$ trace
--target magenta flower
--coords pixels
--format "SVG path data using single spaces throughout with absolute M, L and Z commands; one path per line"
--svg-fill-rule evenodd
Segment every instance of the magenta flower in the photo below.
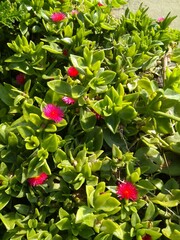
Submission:
M 98 6 L 105 6 L 100 2 L 98 2 Z
M 70 97 L 64 96 L 63 98 L 62 96 L 62 101 L 65 103 L 69 105 L 73 105 L 75 102 L 75 100 L 74 99 Z
M 25 82 L 25 75 L 22 73 L 20 73 L 16 75 L 16 83 L 19 85 L 23 85 Z
M 95 115 L 96 119 L 99 120 L 103 117 L 99 114 L 93 109 L 91 110 Z
M 119 200 L 126 199 L 128 200 L 129 199 L 133 201 L 136 201 L 138 197 L 138 192 L 135 186 L 130 182 L 121 182 L 123 183 L 119 183 L 117 187 L 117 191 L 116 192 L 118 196 L 121 199 Z
M 152 237 L 149 235 L 147 234 L 143 236 L 142 239 L 143 240 L 152 240 Z
M 68 68 L 67 73 L 70 77 L 77 77 L 79 73 L 79 71 L 74 67 L 72 66 Z
M 69 54 L 67 49 L 63 49 L 63 54 L 64 56 L 68 56 L 68 54 Z
M 62 120 L 64 116 L 64 112 L 63 111 L 60 107 L 56 106 L 53 104 L 48 104 L 44 107 L 43 111 L 44 115 L 49 119 L 50 119 L 54 121 L 57 123 L 61 121 Z
M 157 19 L 157 23 L 158 21 L 159 23 L 164 21 L 165 18 L 164 17 L 160 17 Z
M 99 120 L 103 117 L 102 116 L 96 112 L 95 113 L 96 119 Z
M 59 22 L 65 19 L 66 17 L 66 15 L 64 13 L 60 12 L 55 12 L 57 13 L 53 13 L 51 16 L 52 21 L 55 22 Z
M 44 183 L 48 177 L 48 175 L 47 174 L 43 172 L 44 173 L 42 173 L 39 175 L 35 177 L 30 178 L 27 180 L 30 186 L 35 186 L 40 185 Z

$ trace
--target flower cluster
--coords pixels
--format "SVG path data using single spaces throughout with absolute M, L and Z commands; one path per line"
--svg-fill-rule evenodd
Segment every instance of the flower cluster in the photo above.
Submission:
M 74 99 L 70 97 L 64 96 L 63 98 L 62 96 L 62 101 L 65 103 L 69 105 L 73 105 L 75 102 L 75 100 Z
M 68 55 L 69 54 L 67 49 L 63 49 L 63 51 L 62 51 L 64 56 L 67 57 Z
M 71 11 L 71 12 L 72 15 L 76 15 L 80 12 L 78 10 L 74 9 Z
M 157 23 L 158 21 L 159 23 L 164 21 L 164 17 L 160 17 L 157 19 Z
M 79 71 L 74 67 L 72 66 L 68 68 L 67 73 L 70 77 L 77 77 L 79 73 Z
M 64 117 L 64 113 L 62 109 L 58 106 L 55 106 L 54 104 L 48 104 L 44 107 L 43 111 L 44 115 L 49 119 L 55 121 L 56 123 L 60 122 L 63 118 Z
M 138 197 L 138 192 L 135 186 L 130 182 L 121 182 L 123 183 L 119 183 L 117 187 L 117 191 L 116 192 L 118 196 L 120 199 L 120 200 L 124 199 L 129 200 L 136 201 Z
M 25 75 L 22 73 L 20 73 L 16 75 L 16 83 L 19 85 L 23 85 L 25 82 Z
M 102 6 L 104 5 L 100 2 L 98 2 L 98 6 Z
M 48 177 L 48 175 L 47 174 L 43 172 L 44 173 L 42 173 L 39 175 L 35 177 L 30 178 L 29 177 L 28 182 L 30 186 L 35 186 L 40 185 L 44 183 Z
M 51 16 L 52 21 L 54 22 L 58 22 L 62 21 L 66 18 L 66 14 L 65 14 L 61 12 L 55 12 L 57 13 L 53 13 Z

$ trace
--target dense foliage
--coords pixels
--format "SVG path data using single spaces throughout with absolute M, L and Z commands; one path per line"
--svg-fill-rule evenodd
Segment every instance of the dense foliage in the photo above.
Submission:
M 120 18 L 113 17 L 112 9 L 121 7 L 126 2 L 122 0 L 105 0 L 101 2 L 94 0 L 1 0 L 0 5 L 0 154 L 0 235 L 3 240 L 15 239 L 78 240 L 84 239 L 93 240 L 146 240 L 167 239 L 176 240 L 180 239 L 180 210 L 179 206 L 180 194 L 180 165 L 179 161 L 180 147 L 180 51 L 178 47 L 180 32 L 169 27 L 174 18 L 169 15 L 158 20 L 150 18 L 142 5 L 135 14 L 128 9 Z

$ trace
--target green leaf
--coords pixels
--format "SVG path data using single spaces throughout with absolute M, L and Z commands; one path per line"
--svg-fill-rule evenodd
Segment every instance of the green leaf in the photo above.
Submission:
M 143 64 L 142 68 L 143 70 L 147 70 L 156 66 L 157 64 L 157 62 L 159 58 L 159 56 L 155 56 L 151 58 Z
M 73 22 L 70 22 L 69 24 L 64 27 L 64 36 L 67 37 L 72 37 L 73 33 Z
M 9 172 L 9 171 L 6 164 L 3 162 L 1 162 L 0 167 L 0 174 L 4 176 L 8 174 Z M 1 210 L 1 209 L 0 208 L 0 210 Z
M 95 240 L 112 240 L 112 238 L 111 234 L 107 234 L 103 232 L 99 233 L 94 239 Z
M 112 114 L 112 115 L 105 118 L 105 121 L 107 125 L 111 132 L 115 134 L 117 132 L 120 122 L 120 118 L 119 114 Z
M 93 235 L 95 235 L 93 228 L 86 225 L 81 225 L 81 226 L 79 230 L 79 234 L 82 238 L 86 239 L 90 239 Z
M 115 30 L 116 28 L 116 26 L 113 26 L 109 24 L 104 22 L 105 23 L 101 22 L 103 23 L 100 23 L 101 28 L 107 30 Z
M 42 120 L 39 115 L 38 115 L 34 113 L 30 113 L 29 116 L 30 118 L 29 119 L 34 125 L 39 127 L 42 122 Z
M 180 97 L 180 93 L 178 93 L 175 91 L 169 88 L 167 88 L 164 92 L 164 97 L 167 99 L 175 100 L 179 101 Z
M 44 132 L 56 132 L 57 130 L 57 128 L 55 124 L 51 124 L 49 123 L 44 130 L 46 131 Z
M 33 150 L 33 149 L 38 147 L 40 143 L 37 137 L 32 135 L 33 136 L 25 138 L 25 142 L 26 142 L 25 146 L 27 150 Z
M 103 220 L 102 224 L 100 229 L 101 229 L 102 232 L 111 234 L 115 235 L 118 239 L 124 239 L 123 232 L 123 231 L 120 226 L 120 225 L 116 223 L 109 219 L 105 220 Z
M 178 89 L 178 87 L 180 83 L 180 68 L 178 67 L 176 68 L 174 68 L 171 72 L 171 70 L 167 68 L 167 76 L 164 83 L 164 89 L 165 89 L 169 88 L 175 90 L 173 89 L 176 85 L 177 86 L 176 89 L 177 91 Z
M 119 207 L 120 203 L 116 198 L 112 197 L 111 198 L 111 193 L 108 193 L 106 192 L 94 198 L 94 207 L 99 211 L 111 212 L 112 211 Z
M 69 84 L 67 82 L 59 80 L 51 80 L 53 81 L 49 81 L 47 84 L 49 88 L 58 93 L 62 95 L 72 96 L 71 95 L 71 88 Z
M 93 201 L 94 194 L 95 190 L 93 186 L 91 185 L 86 185 L 86 189 L 87 201 L 88 205 L 91 205 L 93 207 L 94 206 Z
M 1 193 L 0 196 L 0 210 L 1 210 L 7 205 L 11 198 L 11 196 L 4 193 Z
M 135 153 L 135 157 L 139 160 L 141 167 L 146 167 L 147 174 L 148 173 L 153 173 L 157 171 L 160 167 L 161 166 L 164 164 L 164 160 L 158 151 L 152 147 L 141 147 L 143 148 L 139 148 Z
M 82 223 L 90 227 L 93 227 L 94 226 L 94 222 L 96 218 L 97 217 L 93 214 L 94 210 L 93 209 L 86 206 L 83 206 L 79 208 L 76 214 L 76 218 L 75 222 L 78 223 Z
M 64 44 L 71 45 L 73 42 L 72 38 L 68 37 L 64 37 L 66 38 L 61 38 L 60 41 Z
M 147 78 L 143 78 L 138 81 L 138 86 L 140 89 L 141 90 L 146 90 L 146 91 L 149 95 L 153 94 L 153 93 L 155 90 L 153 85 L 151 81 Z
M 122 159 L 122 152 L 119 148 L 119 147 L 114 144 L 112 146 L 112 153 L 113 157 L 119 159 L 119 160 Z
M 28 215 L 28 214 L 30 210 L 30 206 L 23 204 L 18 204 L 14 205 L 14 206 L 18 213 L 19 212 L 21 214 L 26 215 L 24 216 Z
M 12 97 L 11 96 L 10 92 L 6 87 L 1 84 L 0 85 L 0 98 L 6 105 L 11 106 L 12 106 L 14 101 Z
M 119 115 L 120 119 L 122 119 L 126 121 L 126 122 L 133 119 L 137 116 L 137 113 L 135 109 L 131 106 L 127 106 L 123 108 L 121 108 L 123 109 L 119 111 Z
M 119 146 L 120 150 L 123 150 L 121 151 L 126 152 L 127 150 L 126 141 L 125 143 L 124 139 L 122 139 L 120 134 L 118 133 L 115 134 L 107 128 L 108 129 L 104 129 L 103 132 L 103 137 L 105 141 L 111 149 L 112 148 L 114 143 L 117 146 Z
M 102 72 L 95 77 L 89 82 L 89 86 L 93 89 L 95 90 L 97 88 L 98 90 L 101 86 L 102 90 L 104 90 L 108 87 L 106 85 L 111 83 L 115 77 L 116 73 L 112 71 L 108 70 L 106 70 Z M 98 91 L 99 93 L 99 90 Z
M 173 230 L 175 231 L 171 234 L 170 239 L 173 240 L 178 240 L 180 237 L 180 231 L 176 230 Z
M 136 51 L 136 44 L 134 43 L 128 48 L 127 53 L 127 57 L 133 57 L 135 55 Z
M 16 133 L 10 132 L 8 138 L 8 142 L 9 146 L 13 147 L 17 147 L 18 143 L 18 139 L 16 135 L 14 134 Z
M 106 70 L 104 71 L 98 75 L 98 78 L 103 79 L 103 85 L 106 85 L 111 83 L 114 79 L 116 75 L 117 74 L 113 71 L 110 70 Z
M 56 164 L 60 163 L 62 161 L 67 159 L 68 158 L 65 152 L 61 149 L 57 149 L 57 151 L 55 153 L 53 158 Z
M 66 217 L 62 219 L 56 223 L 56 225 L 58 228 L 59 229 L 62 231 L 71 229 L 71 223 L 69 219 L 69 218 Z
M 136 212 L 133 212 L 131 218 L 131 223 L 133 227 L 136 227 L 137 224 L 141 222 L 141 220 L 139 216 Z
M 152 221 L 153 219 L 154 214 L 155 216 L 155 208 L 154 204 L 150 201 L 148 202 L 148 206 L 145 212 L 145 217 L 144 215 L 143 221 Z
M 95 126 L 92 130 L 87 132 L 84 139 L 84 142 L 86 142 L 88 149 L 92 151 L 97 151 L 101 149 L 103 144 L 103 131 L 101 127 Z
M 109 96 L 106 95 L 104 98 L 104 99 L 101 100 L 96 102 L 93 106 L 93 108 L 95 111 L 96 112 L 101 115 L 102 113 L 105 116 L 110 116 L 113 112 L 113 103 Z
M 88 67 L 90 67 L 92 62 L 93 56 L 92 50 L 91 52 L 87 47 L 85 47 L 83 53 L 84 59 Z
M 84 94 L 86 90 L 83 86 L 77 85 L 73 86 L 72 85 L 72 90 L 70 91 L 72 91 L 71 95 L 72 93 L 72 98 L 76 98 L 75 99 L 79 98 Z
M 104 60 L 105 56 L 104 50 L 97 50 L 99 51 L 95 51 L 93 54 L 93 56 L 92 65 L 98 64 L 96 63 L 100 61 L 100 63 Z
M 152 184 L 149 180 L 145 179 L 146 180 L 142 179 L 137 183 L 137 185 L 140 189 L 141 188 L 151 191 L 149 190 L 154 190 L 157 188 L 153 185 L 155 184 Z
M 59 210 L 59 218 L 62 219 L 69 216 L 69 213 L 66 211 L 61 207 Z
M 124 89 L 122 85 L 123 84 L 119 84 L 117 90 L 114 89 L 114 87 L 112 87 L 107 91 L 107 95 L 109 96 L 113 103 L 117 105 L 118 107 L 122 107 L 122 102 L 124 95 Z
M 51 53 L 55 54 L 59 54 L 62 55 L 62 49 L 58 48 L 58 45 L 56 44 L 52 44 L 48 45 L 44 45 L 41 47 Z
M 152 202 L 160 205 L 160 206 L 167 207 L 174 207 L 178 206 L 179 202 L 179 199 L 176 200 L 172 199 L 172 196 L 168 194 L 159 193 L 157 196 L 151 198 L 151 200 Z
M 17 126 L 17 127 L 19 134 L 23 137 L 21 138 L 25 138 L 24 139 L 33 135 L 35 135 L 35 133 L 33 129 L 31 128 L 33 127 L 31 127 L 27 125 L 28 126 Z
M 60 140 L 56 134 L 48 134 L 43 140 L 41 144 L 42 148 L 43 148 L 50 152 L 55 152 L 57 149 L 60 142 Z
M 74 67 L 80 68 L 84 66 L 85 66 L 84 59 L 85 58 L 75 55 L 71 54 L 70 57 L 70 59 Z
M 14 229 L 16 220 L 15 215 L 15 213 L 13 212 L 9 213 L 6 213 L 8 214 L 2 215 L 0 212 L 0 218 L 2 222 L 5 226 L 7 230 L 11 230 Z
M 155 127 L 157 132 L 161 134 L 172 134 L 172 126 L 171 121 L 167 118 L 159 117 L 159 118 L 157 117 L 153 119 L 155 123 Z
M 177 240 L 178 240 L 180 235 L 179 232 L 180 234 L 180 225 L 170 221 L 171 220 L 166 220 L 166 228 L 164 228 L 163 227 L 162 232 L 166 238 L 167 237 L 168 239 Z M 171 237 L 174 236 L 174 238 Z
M 86 111 L 82 109 L 80 111 L 80 122 L 81 126 L 84 131 L 91 131 L 94 127 L 96 122 L 96 118 L 94 113 L 90 111 Z
M 17 63 L 14 62 L 9 64 L 8 67 L 9 69 L 18 71 L 28 75 L 36 75 L 35 70 L 33 68 L 28 62 L 24 61 L 25 62 L 17 62 L 19 63 L 15 62 Z
M 168 193 L 168 191 L 171 191 L 173 189 L 179 189 L 179 185 L 177 181 L 173 178 L 171 178 L 163 185 L 162 189 L 162 193 Z

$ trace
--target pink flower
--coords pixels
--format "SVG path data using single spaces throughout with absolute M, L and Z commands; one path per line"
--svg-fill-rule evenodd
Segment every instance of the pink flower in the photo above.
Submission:
M 65 14 L 61 12 L 56 12 L 58 13 L 53 13 L 51 16 L 52 21 L 55 22 L 59 22 L 65 19 L 66 17 L 66 15 Z
M 100 2 L 98 2 L 98 6 L 105 6 Z
M 73 105 L 75 102 L 75 100 L 74 99 L 70 97 L 64 96 L 63 98 L 62 96 L 62 101 L 65 103 L 69 105 Z
M 119 183 L 117 187 L 117 191 L 116 192 L 118 196 L 121 199 L 119 200 L 125 199 L 129 199 L 133 201 L 136 201 L 138 196 L 138 192 L 135 186 L 130 182 L 121 182 L 123 183 Z
M 157 23 L 158 21 L 159 23 L 164 21 L 165 18 L 164 17 L 160 17 L 157 19 Z
M 43 172 L 44 173 L 42 173 L 38 176 L 30 178 L 27 180 L 30 186 L 35 186 L 40 185 L 44 183 L 48 177 L 48 175 L 47 174 Z
M 67 73 L 70 77 L 77 77 L 79 73 L 79 71 L 74 67 L 72 66 L 68 68 Z
M 56 122 L 56 123 L 60 122 L 63 118 L 64 117 L 64 113 L 62 109 L 60 107 L 56 106 L 53 104 L 48 104 L 44 107 L 43 111 L 44 115 L 48 118 Z
M 152 240 L 152 237 L 149 235 L 147 234 L 143 236 L 142 239 L 143 240 Z
M 64 56 L 68 56 L 68 50 L 67 49 L 63 49 L 63 54 Z
M 103 117 L 101 115 L 96 112 L 96 111 L 92 109 L 91 111 L 95 114 L 97 120 L 99 120 Z
M 96 119 L 99 120 L 103 117 L 102 116 L 96 112 L 95 113 Z
M 72 16 L 73 15 L 77 15 L 79 12 L 79 11 L 75 9 L 71 11 Z
M 22 73 L 20 73 L 16 75 L 16 83 L 19 85 L 23 85 L 25 82 L 25 75 Z

